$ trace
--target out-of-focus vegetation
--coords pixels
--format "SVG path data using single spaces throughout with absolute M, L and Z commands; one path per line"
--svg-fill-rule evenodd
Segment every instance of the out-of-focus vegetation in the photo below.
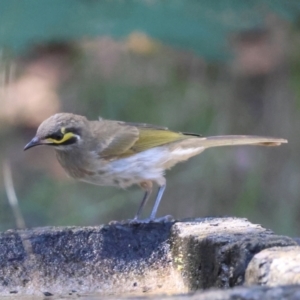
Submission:
M 201 133 L 205 135 L 238 134 L 264 135 L 287 138 L 290 143 L 277 148 L 251 147 L 223 148 L 212 149 L 167 172 L 167 188 L 158 215 L 172 214 L 176 218 L 229 215 L 244 217 L 282 233 L 299 235 L 300 220 L 300 140 L 298 136 L 300 112 L 300 5 L 295 1 L 250 1 L 173 1 L 71 1 L 57 2 L 53 0 L 50 12 L 40 3 L 28 1 L 27 5 L 15 1 L 1 2 L 0 63 L 0 163 L 10 161 L 15 188 L 27 226 L 62 225 L 90 225 L 133 217 L 143 193 L 136 186 L 126 190 L 89 185 L 68 179 L 56 160 L 53 149 L 38 147 L 24 153 L 22 148 L 33 137 L 40 122 L 56 112 L 65 111 L 81 114 L 93 119 L 99 117 L 163 125 L 175 130 Z M 2 171 L 0 177 L 0 230 L 15 227 L 15 221 L 7 200 Z M 145 214 L 149 213 L 152 203 L 148 204 Z

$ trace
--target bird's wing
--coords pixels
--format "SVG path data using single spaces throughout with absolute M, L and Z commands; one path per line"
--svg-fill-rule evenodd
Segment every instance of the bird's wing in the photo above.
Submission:
M 132 125 L 138 128 L 139 132 L 139 138 L 129 150 L 126 154 L 130 155 L 130 152 L 135 153 L 141 152 L 149 149 L 167 144 L 174 142 L 191 138 L 191 136 L 198 137 L 202 135 L 191 133 L 185 133 L 172 131 L 165 127 L 158 126 L 145 123 L 132 123 L 120 122 L 123 124 Z
M 168 130 L 168 128 L 166 127 L 161 126 L 157 125 L 154 125 L 146 123 L 129 122 L 118 121 L 120 122 L 117 122 L 121 125 L 134 126 L 140 128 L 156 129 L 159 130 Z
M 153 128 L 139 128 L 139 137 L 138 139 L 130 149 L 133 153 L 136 153 L 144 151 L 149 149 L 167 144 L 186 139 L 191 137 L 189 136 L 179 132 L 170 131 L 168 130 L 164 130 Z
M 155 130 L 166 131 L 174 133 L 178 133 L 180 135 L 184 135 L 201 137 L 203 135 L 194 133 L 186 132 L 179 132 L 171 131 L 167 128 L 169 127 L 158 126 L 160 125 L 154 125 L 146 123 L 127 122 L 123 122 L 119 121 L 119 124 L 126 125 L 134 126 L 138 128 L 139 129 L 144 130 L 142 129 L 149 130 Z
M 161 127 L 149 124 L 139 123 L 130 123 L 104 120 L 106 121 L 99 120 L 92 125 L 95 133 L 94 135 L 99 137 L 98 140 L 100 140 L 98 153 L 101 158 L 109 159 L 124 158 L 149 149 L 185 139 L 190 138 L 192 134 L 187 134 L 168 130 L 166 127 Z
M 93 133 L 94 138 L 97 142 L 98 149 L 97 151 L 100 157 L 103 158 L 109 159 L 121 156 L 129 150 L 135 143 L 139 137 L 139 132 L 137 128 L 133 126 L 122 124 L 122 125 L 114 121 L 102 120 L 92 122 L 91 126 Z
M 199 137 L 199 134 L 185 133 L 172 131 L 165 127 L 158 126 L 145 123 L 136 123 L 120 122 L 118 123 L 124 126 L 129 126 L 127 125 L 133 126 L 137 128 L 139 132 L 139 136 L 135 143 L 134 143 L 130 149 L 123 153 L 123 156 L 129 156 L 135 153 L 138 153 L 156 147 L 182 140 L 195 136 Z

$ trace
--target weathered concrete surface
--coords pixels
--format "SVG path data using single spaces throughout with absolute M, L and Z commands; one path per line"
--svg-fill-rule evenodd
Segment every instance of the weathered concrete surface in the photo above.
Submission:
M 249 262 L 255 254 L 264 249 L 276 246 L 285 246 L 296 245 L 295 241 L 287 237 L 277 236 L 258 225 L 251 224 L 246 219 L 226 218 L 207 218 L 195 220 L 191 222 L 136 224 L 120 224 L 95 227 L 43 228 L 20 231 L 11 230 L 0 234 L 0 295 L 58 295 L 98 293 L 100 295 L 121 295 L 180 294 L 203 288 L 216 287 L 230 287 L 243 284 L 245 271 Z
M 262 287 L 255 286 L 246 288 L 244 287 L 237 287 L 232 289 L 226 290 L 212 290 L 201 292 L 197 292 L 193 294 L 184 295 L 164 296 L 164 295 L 141 298 L 126 298 L 129 300 L 139 300 L 143 299 L 154 300 L 296 300 L 300 299 L 300 285 L 294 285 L 292 286 L 281 286 L 272 288 Z M 86 300 L 105 300 L 104 297 L 96 296 L 87 296 L 79 299 Z M 107 298 L 106 300 L 115 300 L 121 298 Z
M 248 266 L 246 272 L 245 279 L 245 283 L 249 285 L 262 285 L 275 286 L 289 284 L 300 284 L 300 246 L 294 247 L 287 247 L 283 248 L 277 247 L 264 250 L 254 256 Z
M 290 286 L 266 287 L 253 286 L 251 287 L 237 287 L 226 290 L 211 290 L 193 293 L 177 295 L 154 295 L 141 297 L 141 296 L 124 297 L 127 300 L 143 300 L 141 299 L 150 300 L 296 300 L 300 299 L 300 285 L 288 285 Z M 14 295 L 13 299 L 18 300 L 43 300 L 47 299 L 52 300 L 70 300 L 74 299 L 87 300 L 116 300 L 123 299 L 123 297 L 117 296 L 102 297 L 104 296 L 98 294 L 90 295 L 83 295 L 79 296 L 75 293 L 68 295 L 62 295 L 46 297 L 38 296 L 22 296 Z
M 148 293 L 152 291 L 169 290 L 176 292 L 186 291 L 178 272 L 173 269 L 169 237 L 172 223 L 119 225 L 79 228 L 74 227 L 68 228 L 41 228 L 25 231 L 9 231 L 0 235 L 0 295 L 11 294 L 34 294 L 38 295 L 65 294 L 77 292 L 81 294 L 97 292 L 105 294 L 139 294 Z
M 176 223 L 172 228 L 175 244 L 173 247 L 173 253 L 174 261 L 181 270 L 186 284 L 190 290 L 205 289 L 213 287 L 222 288 L 228 288 L 243 284 L 245 271 L 249 262 L 255 254 L 264 249 L 276 246 L 285 247 L 291 245 L 296 245 L 295 241 L 287 237 L 274 235 L 271 231 L 265 229 L 259 225 L 252 224 L 245 219 L 231 218 L 213 218 L 209 219 L 200 219 L 196 222 Z

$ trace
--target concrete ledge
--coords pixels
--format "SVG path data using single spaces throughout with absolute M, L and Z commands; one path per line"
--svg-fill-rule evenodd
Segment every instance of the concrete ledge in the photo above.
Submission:
M 139 224 L 119 224 L 95 227 L 39 228 L 21 231 L 11 230 L 0 234 L 0 295 L 62 295 L 77 294 L 81 295 L 95 293 L 100 296 L 109 295 L 180 294 L 211 287 L 226 288 L 243 284 L 247 266 L 254 255 L 267 248 L 293 246 L 297 244 L 293 239 L 276 235 L 258 225 L 252 224 L 245 219 L 229 218 L 207 218 L 183 222 Z
M 246 278 L 245 283 L 248 285 L 263 285 L 274 286 L 292 284 L 300 284 L 300 246 L 293 247 L 286 247 L 284 248 L 278 247 L 266 249 L 255 255 L 249 264 L 246 271 Z
M 193 222 L 183 223 L 177 223 L 172 227 L 174 244 L 172 248 L 174 261 L 181 270 L 181 272 L 189 291 L 214 287 L 219 288 L 228 288 L 244 284 L 244 279 L 245 271 L 250 261 L 254 255 L 264 249 L 277 246 L 284 247 L 291 245 L 296 245 L 295 241 L 288 237 L 275 235 L 269 230 L 265 229 L 259 225 L 253 224 L 244 219 L 232 218 L 213 218 L 209 219 L 198 219 Z

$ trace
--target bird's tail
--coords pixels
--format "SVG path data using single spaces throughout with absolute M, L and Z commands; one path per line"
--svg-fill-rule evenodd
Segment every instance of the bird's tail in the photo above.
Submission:
M 224 146 L 250 145 L 269 146 L 278 146 L 282 144 L 283 143 L 287 143 L 286 139 L 267 137 L 256 136 L 238 135 L 229 135 L 225 136 L 213 136 L 204 138 L 200 138 L 201 142 L 199 140 L 199 145 L 200 145 L 205 148 Z
M 167 160 L 164 164 L 164 168 L 169 169 L 180 161 L 184 161 L 195 155 L 199 154 L 208 148 L 214 147 L 225 146 L 252 145 L 273 146 L 277 146 L 283 143 L 287 143 L 287 140 L 278 138 L 263 137 L 257 136 L 230 135 L 229 135 L 225 136 L 198 137 L 191 137 L 176 143 L 173 143 L 168 146 L 170 153 Z

